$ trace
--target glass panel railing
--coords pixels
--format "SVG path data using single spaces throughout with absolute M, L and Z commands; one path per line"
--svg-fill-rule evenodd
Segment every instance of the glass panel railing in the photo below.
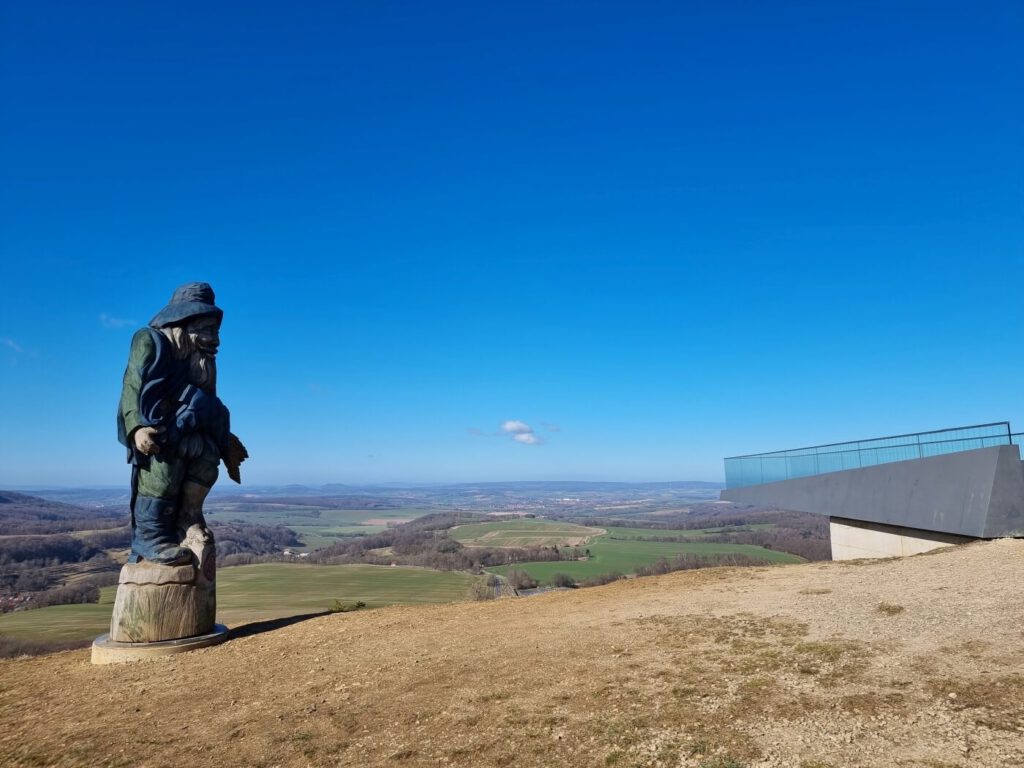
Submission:
M 725 459 L 726 484 L 728 488 L 740 487 L 857 468 L 1002 445 L 1024 444 L 1024 433 L 1012 433 L 1008 421 L 925 432 L 734 457 Z

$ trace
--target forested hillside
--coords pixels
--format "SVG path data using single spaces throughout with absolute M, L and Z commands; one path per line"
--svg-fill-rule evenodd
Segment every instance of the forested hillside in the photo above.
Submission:
M 100 587 L 116 583 L 119 569 L 127 557 L 131 538 L 128 510 L 121 507 L 99 507 L 91 509 L 8 491 L 0 491 L 0 612 L 62 604 L 97 602 Z M 266 555 L 300 543 L 294 531 L 282 525 L 256 525 L 233 521 L 213 526 L 219 552 L 225 555 L 241 554 Z

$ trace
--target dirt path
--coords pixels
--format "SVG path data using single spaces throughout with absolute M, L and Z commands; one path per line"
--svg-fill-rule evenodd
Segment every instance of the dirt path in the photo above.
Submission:
M 400 607 L 323 617 L 171 659 L 114 667 L 92 667 L 85 651 L 0 663 L 0 764 L 24 766 L 420 766 L 661 766 L 839 768 L 847 766 L 1024 766 L 1024 540 L 981 543 L 903 560 L 694 571 L 524 599 L 432 607 Z

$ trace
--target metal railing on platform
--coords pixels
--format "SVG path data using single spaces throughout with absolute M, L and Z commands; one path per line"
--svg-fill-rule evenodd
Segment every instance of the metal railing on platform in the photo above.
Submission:
M 1008 421 L 916 433 L 725 458 L 726 488 L 735 488 L 887 463 L 927 457 L 981 448 L 1024 443 L 1024 433 L 1012 433 Z

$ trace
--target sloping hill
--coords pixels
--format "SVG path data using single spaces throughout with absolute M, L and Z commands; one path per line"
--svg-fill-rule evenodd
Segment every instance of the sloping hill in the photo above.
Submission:
M 248 634 L 222 646 L 164 660 L 114 667 L 92 667 L 85 650 L 0 663 L 0 765 L 291 766 L 788 766 L 807 768 L 858 766 L 1024 766 L 1024 540 L 980 543 L 904 560 L 694 571 L 524 599 L 433 607 L 399 607 L 316 618 L 272 631 Z
M 23 535 L 59 533 L 100 528 L 109 528 L 126 524 L 126 514 L 120 510 L 100 509 L 89 509 L 6 490 L 0 490 L 0 535 Z

